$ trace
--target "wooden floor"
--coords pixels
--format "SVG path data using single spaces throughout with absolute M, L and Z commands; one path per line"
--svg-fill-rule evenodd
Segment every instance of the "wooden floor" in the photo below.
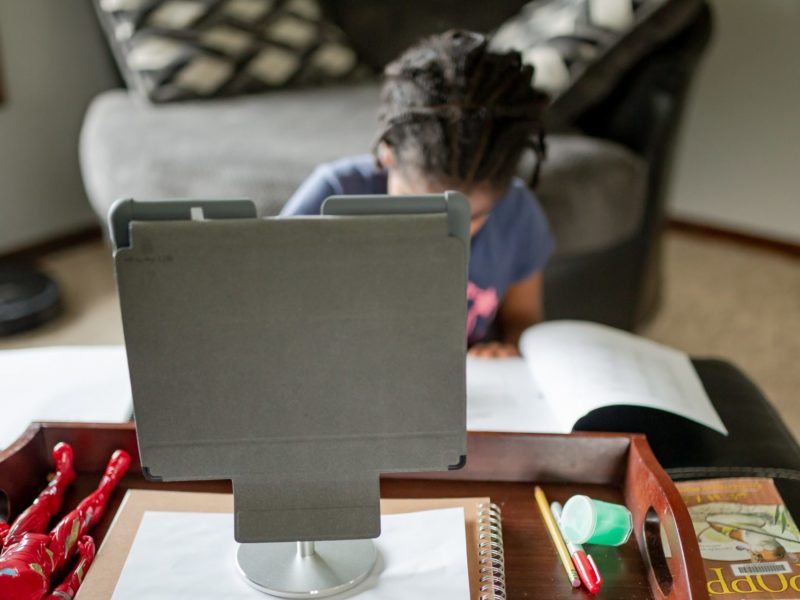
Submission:
M 665 297 L 659 313 L 640 333 L 655 340 L 686 351 L 694 356 L 726 358 L 737 364 L 759 385 L 781 413 L 796 437 L 800 438 L 800 280 L 800 258 L 784 253 L 689 231 L 674 230 L 667 233 L 665 253 Z M 103 242 L 95 241 L 52 253 L 40 260 L 40 266 L 56 278 L 63 287 L 66 311 L 60 319 L 33 332 L 0 340 L 0 349 L 31 346 L 122 343 L 123 339 L 109 249 Z

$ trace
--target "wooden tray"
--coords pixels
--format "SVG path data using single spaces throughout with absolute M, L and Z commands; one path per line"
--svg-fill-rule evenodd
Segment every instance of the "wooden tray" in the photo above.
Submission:
M 619 548 L 594 546 L 590 549 L 605 580 L 597 600 L 670 599 L 707 600 L 704 568 L 689 515 L 673 483 L 662 470 L 642 435 L 589 433 L 565 435 L 486 433 L 469 433 L 467 466 L 463 470 L 438 473 L 392 475 L 381 478 L 382 497 L 397 498 L 488 496 L 502 508 L 508 597 L 550 600 L 592 598 L 588 591 L 571 589 L 546 532 L 533 499 L 534 484 L 541 484 L 551 501 L 563 501 L 579 492 L 611 502 L 625 503 L 633 513 L 635 538 Z M 72 508 L 95 487 L 107 459 L 115 448 L 125 448 L 134 458 L 131 469 L 112 498 L 108 510 L 91 533 L 100 544 L 127 488 L 219 492 L 231 493 L 230 482 L 153 483 L 142 479 L 133 424 L 94 424 L 34 423 L 14 444 L 0 454 L 0 512 L 13 516 L 29 505 L 43 485 L 52 468 L 50 451 L 59 440 L 73 445 L 78 476 L 65 498 L 65 511 Z M 663 524 L 671 551 L 671 558 L 664 558 L 660 531 Z

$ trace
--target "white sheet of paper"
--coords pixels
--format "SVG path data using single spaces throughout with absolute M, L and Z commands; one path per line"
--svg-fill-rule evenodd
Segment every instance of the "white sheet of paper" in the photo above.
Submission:
M 72 347 L 49 347 L 0 351 L 0 406 L 2 410 L 0 421 L 0 449 L 4 449 L 18 438 L 33 420 L 59 421 L 124 422 L 131 418 L 132 404 L 126 354 L 123 346 L 76 346 Z
M 467 430 L 473 431 L 529 432 L 544 433 L 566 433 L 571 431 L 572 423 L 562 422 L 536 386 L 525 361 L 521 358 L 505 358 L 499 359 L 468 357 L 466 374 L 467 382 Z
M 560 417 L 573 423 L 593 409 L 613 405 L 633 405 L 665 410 L 693 420 L 725 434 L 727 430 L 713 407 L 688 356 L 684 353 L 629 333 L 594 323 L 573 321 L 554 321 L 537 325 L 524 333 L 519 345 L 534 379 L 551 405 L 557 408 Z
M 195 600 L 263 600 L 269 597 L 249 586 L 238 572 L 235 558 L 237 545 L 233 536 L 233 518 L 231 514 L 207 513 L 145 512 L 111 600 L 174 600 L 178 598 L 191 598 Z M 468 600 L 470 596 L 467 563 L 464 511 L 461 507 L 381 516 L 382 534 L 375 541 L 379 555 L 378 564 L 365 581 L 351 591 L 329 597 L 333 600 L 356 597 L 360 600 L 406 600 L 410 598 L 435 598 L 439 600 Z

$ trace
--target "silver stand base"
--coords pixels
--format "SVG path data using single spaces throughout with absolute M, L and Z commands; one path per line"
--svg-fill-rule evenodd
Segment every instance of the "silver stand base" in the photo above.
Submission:
M 283 598 L 320 598 L 343 592 L 354 587 L 366 578 L 376 563 L 377 553 L 373 540 L 367 539 L 355 540 L 250 544 L 240 544 L 237 553 L 238 569 L 249 585 L 264 593 Z

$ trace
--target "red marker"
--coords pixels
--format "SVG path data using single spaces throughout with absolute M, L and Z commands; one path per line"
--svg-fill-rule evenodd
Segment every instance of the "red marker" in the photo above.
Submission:
M 603 581 L 602 577 L 592 557 L 586 553 L 581 545 L 572 543 L 567 539 L 562 530 L 561 533 L 576 569 L 582 582 L 589 592 L 596 595 L 599 591 Z M 551 505 L 551 510 L 560 529 L 561 529 L 561 504 L 554 501 Z

